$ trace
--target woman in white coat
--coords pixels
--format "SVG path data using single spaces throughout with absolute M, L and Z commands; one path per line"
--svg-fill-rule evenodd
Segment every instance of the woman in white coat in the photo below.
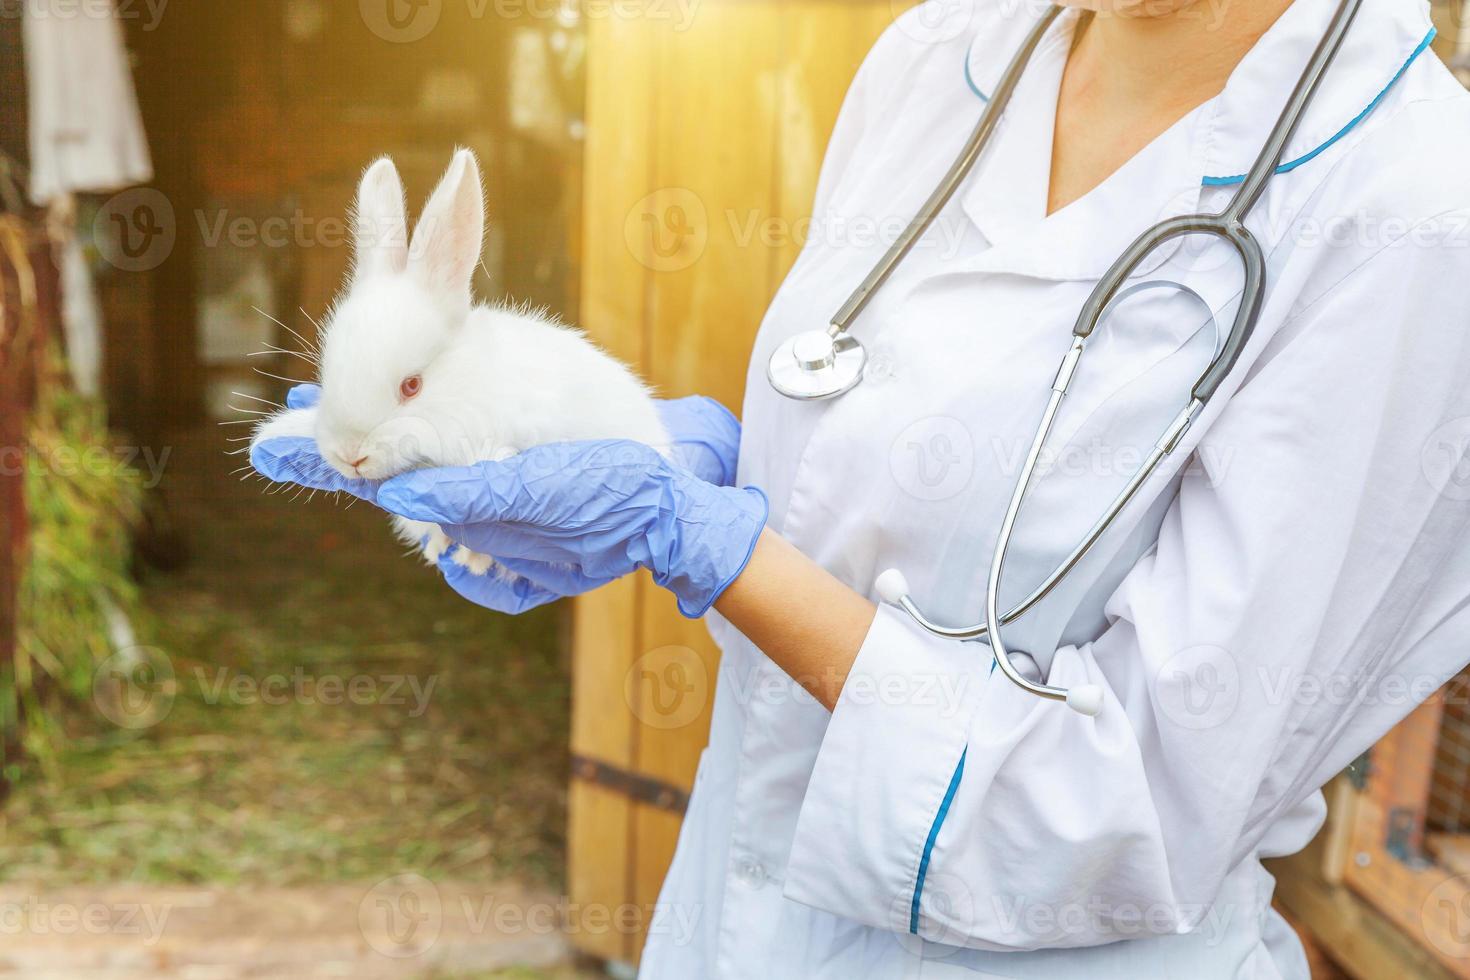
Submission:
M 513 561 L 521 580 L 472 583 L 451 567 L 451 583 L 483 604 L 515 611 L 644 567 L 709 624 L 723 650 L 712 729 L 641 969 L 650 978 L 1306 978 L 1302 947 L 1269 905 L 1274 884 L 1259 860 L 1300 850 L 1324 819 L 1320 787 L 1470 660 L 1470 494 L 1463 463 L 1470 427 L 1470 99 L 1427 48 L 1433 32 L 1422 0 L 1367 0 L 1247 225 L 1265 250 L 1269 291 L 1256 332 L 1215 400 L 1101 544 L 1054 593 L 1006 633 L 1035 677 L 1103 688 L 1095 719 L 1029 695 L 994 672 L 987 647 L 935 638 L 873 593 L 879 572 L 898 567 L 936 618 L 967 623 L 983 608 L 990 549 L 1078 310 L 1112 262 L 1142 230 L 1167 215 L 1219 210 L 1248 169 L 1336 8 L 1336 0 L 1106 0 L 1093 17 L 1078 0 L 1046 32 L 980 165 L 853 328 L 871 353 L 863 383 L 837 401 L 797 402 L 775 394 L 764 375 L 771 352 L 793 334 L 824 325 L 889 244 L 849 231 L 905 224 L 946 171 L 1040 8 L 984 0 L 923 7 L 902 17 L 877 44 L 853 83 L 823 167 L 811 240 L 770 308 L 751 359 L 742 442 L 730 417 L 694 406 L 675 433 L 715 458 L 701 478 L 629 446 L 561 447 L 455 473 L 428 471 L 389 482 L 376 499 L 392 511 L 439 523 L 474 550 Z M 1240 269 L 1225 245 L 1184 241 L 1153 256 L 1139 281 L 1186 284 L 1139 291 L 1103 325 L 1070 392 L 1011 549 L 1002 608 L 1026 595 L 1073 548 L 1179 407 L 1241 297 Z
M 1251 347 L 1172 465 L 1072 580 L 1006 634 L 1055 685 L 1104 684 L 1107 704 L 1095 720 L 1025 694 L 992 672 L 985 650 L 928 636 L 895 607 L 868 604 L 878 574 L 898 567 L 937 618 L 971 623 L 983 607 L 991 544 L 1078 310 L 1115 258 L 1148 225 L 1172 214 L 1220 210 L 1253 160 L 1336 7 L 1334 0 L 1175 0 L 1059 18 L 1036 53 L 978 170 L 854 328 L 872 353 L 865 382 L 836 402 L 798 404 L 771 391 L 765 363 L 782 339 L 824 324 L 887 244 L 843 241 L 841 228 L 911 217 L 950 163 L 1039 8 L 987 1 L 909 13 L 882 37 L 854 81 L 823 166 L 812 239 L 772 305 L 750 361 L 739 482 L 766 490 L 773 531 L 843 584 L 823 586 L 761 553 L 721 601 L 712 628 L 724 652 L 710 743 L 661 903 L 669 928 L 654 930 L 642 965 L 645 977 L 1307 978 L 1301 944 L 1269 906 L 1274 883 L 1259 859 L 1299 851 L 1321 827 L 1322 786 L 1470 659 L 1470 506 L 1464 464 L 1470 421 L 1470 98 L 1431 52 L 1428 7 L 1416 0 L 1367 0 L 1249 225 L 1268 256 L 1269 297 Z M 1020 600 L 1066 555 L 1135 468 L 1209 358 L 1215 336 L 1163 295 L 1113 334 L 1102 325 L 1051 441 L 1060 451 L 1023 510 L 1003 595 Z M 1228 327 L 1241 278 L 1228 253 L 1187 242 L 1144 278 L 1188 283 Z M 701 911 L 693 938 L 672 928 L 682 909 Z M 785 676 L 806 678 L 816 699 L 803 699 Z

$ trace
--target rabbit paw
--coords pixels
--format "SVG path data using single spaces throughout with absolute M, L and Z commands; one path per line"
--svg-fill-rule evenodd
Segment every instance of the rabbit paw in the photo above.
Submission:
M 486 575 L 494 571 L 508 580 L 514 580 L 515 576 L 496 565 L 492 558 L 474 552 L 453 542 L 438 525 L 399 517 L 394 519 L 394 528 L 400 539 L 418 550 L 429 564 L 437 564 L 445 555 L 449 555 L 452 561 L 475 575 Z
M 394 531 L 401 541 L 420 552 L 427 562 L 434 564 L 455 546 L 452 540 L 435 524 L 395 517 L 393 521 Z
M 496 567 L 492 558 L 474 552 L 460 545 L 454 552 L 452 558 L 452 562 L 467 569 L 471 574 L 483 576 L 487 574 Z M 509 578 L 511 573 L 500 568 L 499 573 L 504 577 Z

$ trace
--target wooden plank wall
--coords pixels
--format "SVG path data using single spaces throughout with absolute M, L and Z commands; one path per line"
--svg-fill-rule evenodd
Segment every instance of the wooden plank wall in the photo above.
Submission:
M 1444 714 L 1443 691 L 1416 709 L 1372 749 L 1366 790 L 1354 800 L 1350 851 L 1353 859 L 1345 863 L 1343 879 L 1348 887 L 1406 935 L 1425 958 L 1437 959 L 1446 973 L 1470 980 L 1470 879 L 1446 866 L 1424 859 L 1424 821 L 1429 805 L 1437 743 Z M 1417 968 L 1412 976 L 1437 975 Z
M 599 342 L 639 367 L 666 397 L 703 393 L 739 410 L 751 342 L 769 300 L 800 248 L 796 235 L 746 238 L 756 220 L 777 219 L 780 229 L 809 214 L 818 168 L 845 89 L 866 51 L 902 5 L 888 0 L 704 0 L 685 24 L 661 17 L 596 19 L 590 26 L 581 322 Z M 707 736 L 718 656 L 702 624 L 682 620 L 668 597 L 645 580 L 625 581 L 579 601 L 574 612 L 573 752 L 688 789 Z M 635 962 L 677 835 L 680 817 L 579 780 L 570 788 L 569 899 L 583 908 L 638 906 L 637 927 L 577 932 L 573 937 L 588 953 L 612 960 Z

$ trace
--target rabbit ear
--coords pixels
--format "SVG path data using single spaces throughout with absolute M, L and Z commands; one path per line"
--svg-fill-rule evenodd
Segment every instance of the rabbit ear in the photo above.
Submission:
M 410 250 L 409 271 L 431 290 L 447 293 L 456 301 L 468 306 L 474 270 L 480 261 L 485 224 L 484 203 L 479 166 L 473 152 L 461 149 L 456 153 L 447 173 L 429 200 L 415 230 Z
M 403 184 L 391 158 L 383 157 L 376 161 L 365 173 L 360 184 L 353 219 L 355 257 L 354 280 L 404 271 L 408 262 L 408 239 Z

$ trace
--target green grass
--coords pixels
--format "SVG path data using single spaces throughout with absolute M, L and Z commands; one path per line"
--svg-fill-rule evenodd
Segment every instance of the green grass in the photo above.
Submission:
M 368 506 L 264 495 L 261 483 L 230 478 L 222 438 L 210 434 L 182 439 L 169 463 L 168 488 L 189 530 L 196 559 L 181 574 L 150 576 L 143 591 L 145 639 L 167 655 L 175 676 L 174 704 L 164 721 L 139 732 L 108 725 L 88 704 L 70 718 L 51 773 L 26 767 L 1 815 L 0 880 L 61 884 L 103 882 L 296 884 L 364 880 L 409 870 L 444 879 L 490 880 L 509 876 L 552 887 L 560 887 L 567 769 L 568 682 L 555 609 L 512 620 L 474 607 L 448 590 L 434 572 L 402 554 L 382 515 Z M 395 682 L 408 703 L 324 703 L 319 683 L 333 679 L 379 701 Z M 286 680 L 284 704 L 265 704 L 235 697 L 274 676 Z M 432 693 L 417 717 L 407 679 Z
M 58 704 L 90 696 L 95 668 L 109 657 L 109 618 L 136 611 L 136 588 L 128 573 L 130 529 L 139 523 L 143 485 L 138 473 L 111 453 L 112 437 L 106 429 L 101 405 L 59 384 L 42 382 L 37 402 L 28 419 L 22 481 L 25 505 L 25 546 L 17 553 L 22 567 L 18 593 L 15 655 L 0 664 L 0 757 L 6 780 L 13 779 L 23 756 L 48 763 L 58 734 L 55 723 Z M 63 368 L 55 351 L 46 358 L 47 376 L 56 376 Z

